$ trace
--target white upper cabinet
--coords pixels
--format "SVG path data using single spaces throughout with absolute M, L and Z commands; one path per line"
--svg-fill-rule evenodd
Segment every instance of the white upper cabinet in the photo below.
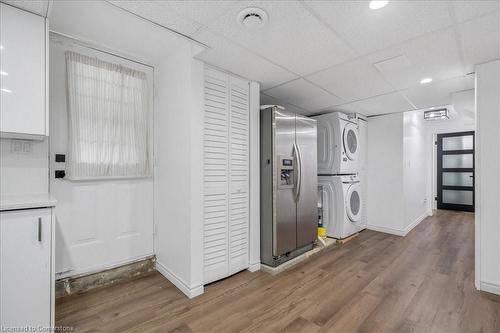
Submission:
M 48 136 L 48 129 L 46 101 L 46 21 L 43 17 L 0 3 L 0 43 L 1 61 L 0 72 L 1 93 L 0 130 L 3 137 L 14 135 L 37 136 Z

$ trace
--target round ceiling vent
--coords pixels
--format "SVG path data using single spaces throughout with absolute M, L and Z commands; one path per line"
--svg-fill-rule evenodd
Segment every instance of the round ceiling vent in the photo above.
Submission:
M 253 7 L 255 8 L 247 8 L 243 10 L 239 13 L 237 17 L 237 21 L 244 27 L 252 30 L 259 29 L 266 25 L 268 21 L 268 16 L 266 12 L 262 9 Z

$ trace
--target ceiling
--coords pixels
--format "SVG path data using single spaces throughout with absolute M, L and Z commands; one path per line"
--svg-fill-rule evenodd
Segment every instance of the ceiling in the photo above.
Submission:
M 367 1 L 162 1 L 109 0 L 111 4 L 194 39 L 211 47 L 198 57 L 209 63 L 261 83 L 261 103 L 266 104 L 281 104 L 300 113 L 306 114 L 334 110 L 354 112 L 371 115 L 412 110 L 450 104 L 454 93 L 472 89 L 474 85 L 474 65 L 500 58 L 500 1 L 390 1 L 386 7 L 378 10 L 370 10 Z M 240 25 L 236 18 L 239 12 L 246 7 L 259 7 L 267 12 L 270 22 L 259 30 L 249 30 Z M 33 11 L 50 12 L 47 1 L 26 1 L 20 6 L 31 6 Z M 419 81 L 427 77 L 433 78 L 433 82 L 423 85 Z
M 7 0 L 0 0 L 0 2 L 5 2 L 49 18 L 50 31 L 60 35 L 51 34 L 51 40 L 62 42 L 61 35 L 76 39 L 82 43 L 106 52 L 117 53 L 131 59 L 154 66 L 184 45 L 190 45 L 194 52 L 206 49 L 204 45 L 193 41 L 186 37 L 137 16 L 133 15 L 114 5 L 105 1 L 71 0 L 67 1 L 47 1 L 37 0 L 29 1 Z

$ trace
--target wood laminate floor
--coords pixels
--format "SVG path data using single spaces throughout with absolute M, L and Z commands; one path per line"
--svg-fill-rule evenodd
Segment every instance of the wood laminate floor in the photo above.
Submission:
M 434 217 L 426 219 L 404 238 L 366 230 L 356 239 L 345 245 L 328 249 L 293 268 L 276 276 L 260 272 L 251 273 L 246 271 L 208 286 L 202 296 L 189 300 L 161 275 L 156 273 L 125 283 L 59 299 L 56 305 L 56 325 L 73 326 L 75 332 L 251 332 L 492 332 L 500 332 L 500 297 L 476 291 L 474 287 L 474 214 L 437 211 Z

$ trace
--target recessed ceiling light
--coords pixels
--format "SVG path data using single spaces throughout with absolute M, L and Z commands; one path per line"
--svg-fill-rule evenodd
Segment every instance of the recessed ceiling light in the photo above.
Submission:
M 4 50 L 4 46 L 0 44 L 0 50 Z
M 9 75 L 8 74 L 8 73 L 4 71 L 0 71 L 0 75 L 5 76 Z
M 426 84 L 432 82 L 433 79 L 431 78 L 425 78 L 421 80 L 420 83 L 422 84 Z
M 4 88 L 1 88 L 0 91 L 7 93 L 12 93 L 12 90 Z
M 237 21 L 244 27 L 248 29 L 253 30 L 259 29 L 263 27 L 267 24 L 268 20 L 268 16 L 266 12 L 262 9 L 254 7 L 244 9 L 239 13 L 237 17 Z
M 388 0 L 384 1 L 380 1 L 372 0 L 369 4 L 369 8 L 374 10 L 383 8 L 384 7 L 388 4 L 389 1 Z

